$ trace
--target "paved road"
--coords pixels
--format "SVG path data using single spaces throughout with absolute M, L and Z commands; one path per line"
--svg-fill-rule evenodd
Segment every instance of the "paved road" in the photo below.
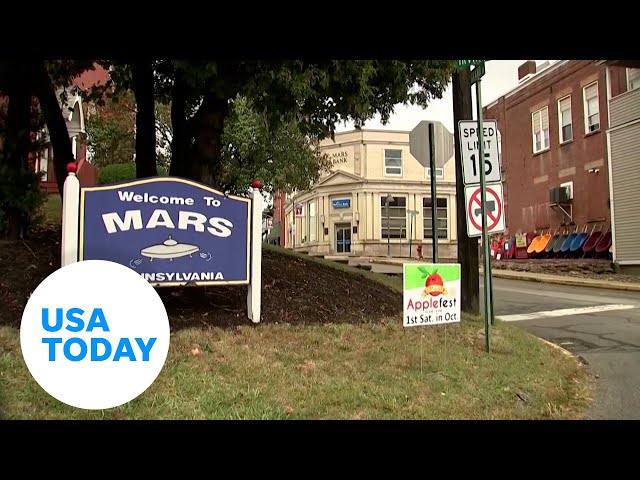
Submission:
M 511 321 L 530 332 L 557 344 L 583 357 L 598 376 L 595 401 L 589 415 L 593 419 L 640 419 L 640 293 L 556 285 L 533 282 L 499 279 L 494 279 L 494 306 L 496 315 L 505 321 Z

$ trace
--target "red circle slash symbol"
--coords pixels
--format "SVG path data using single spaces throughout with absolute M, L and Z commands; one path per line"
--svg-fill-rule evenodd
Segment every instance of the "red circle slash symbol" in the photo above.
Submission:
M 498 209 L 491 211 L 487 208 L 487 216 L 488 220 L 487 225 L 487 231 L 489 231 L 497 226 L 501 217 L 502 211 L 502 205 L 500 199 L 497 194 L 493 189 L 486 187 L 487 204 L 491 201 L 491 195 L 494 199 Z M 479 224 L 475 219 L 474 208 L 481 209 L 481 200 L 480 198 L 481 190 L 479 187 L 471 196 L 469 200 L 467 212 L 468 212 L 468 217 L 474 227 L 481 231 L 482 229 L 482 219 Z

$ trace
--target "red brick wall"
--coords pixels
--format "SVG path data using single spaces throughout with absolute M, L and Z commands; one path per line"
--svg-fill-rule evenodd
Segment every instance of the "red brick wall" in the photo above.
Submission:
M 282 231 L 280 239 L 280 246 L 285 247 L 285 208 L 286 194 L 281 192 L 275 192 L 273 197 L 274 211 L 274 222 L 280 222 L 281 227 Z
M 502 140 L 502 164 L 505 180 L 505 210 L 508 233 L 545 228 L 555 229 L 570 221 L 558 208 L 549 208 L 549 189 L 573 180 L 573 222 L 581 228 L 588 222 L 610 220 L 606 141 L 607 117 L 607 105 L 605 67 L 596 65 L 592 60 L 582 61 L 571 61 L 530 84 L 510 97 L 501 97 L 497 104 L 485 110 L 485 118 L 497 120 Z M 592 134 L 585 135 L 583 98 L 582 87 L 588 85 L 593 80 L 598 80 L 600 129 Z M 531 113 L 545 106 L 549 109 L 549 150 L 533 155 Z M 559 145 L 558 100 L 571 93 L 573 142 Z M 589 168 L 599 169 L 598 173 L 588 173 Z

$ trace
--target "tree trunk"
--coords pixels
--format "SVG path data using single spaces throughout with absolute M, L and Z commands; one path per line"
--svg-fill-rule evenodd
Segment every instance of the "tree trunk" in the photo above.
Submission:
M 188 148 L 188 138 L 186 129 L 187 125 L 186 116 L 186 87 L 182 78 L 177 72 L 172 90 L 171 99 L 171 118 L 172 130 L 171 153 L 171 161 L 169 174 L 172 176 L 184 176 L 184 170 Z
M 461 307 L 462 311 L 476 315 L 480 315 L 479 294 L 479 262 L 478 239 L 468 237 L 467 232 L 465 198 L 465 189 L 462 168 L 462 157 L 459 138 L 458 120 L 473 120 L 470 75 L 469 67 L 459 70 L 453 75 L 452 84 L 454 124 L 456 184 L 457 209 L 458 261 L 461 266 L 462 276 Z
M 206 97 L 193 120 L 194 145 L 190 156 L 186 159 L 184 175 L 189 178 L 212 186 L 216 186 L 221 164 L 222 138 L 225 120 L 229 112 L 228 100 Z
M 150 61 L 139 61 L 134 64 L 133 71 L 133 89 L 137 105 L 135 146 L 136 150 L 136 177 L 139 178 L 157 176 L 156 139 L 155 106 L 154 83 L 154 73 Z
M 75 162 L 72 150 L 72 144 L 57 96 L 54 86 L 47 72 L 43 61 L 39 61 L 34 68 L 34 82 L 35 92 L 38 98 L 48 130 L 53 152 L 53 160 L 54 172 L 56 179 L 60 196 L 62 197 L 64 184 L 67 174 L 66 165 L 70 162 Z
M 8 169 L 8 174 L 15 173 L 19 175 L 19 171 L 28 169 L 28 160 L 30 147 L 32 86 L 30 82 L 29 64 L 19 61 L 11 62 L 8 86 L 9 102 L 7 116 L 7 125 L 4 149 L 4 162 Z M 25 220 L 19 209 L 8 206 L 4 208 L 6 217 L 5 235 L 8 240 L 18 240 Z M 1 179 L 5 181 L 12 181 L 10 177 Z

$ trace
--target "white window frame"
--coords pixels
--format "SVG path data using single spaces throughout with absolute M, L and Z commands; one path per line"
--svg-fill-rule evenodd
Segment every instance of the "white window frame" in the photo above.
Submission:
M 531 114 L 532 140 L 533 153 L 536 154 L 544 151 L 550 149 L 550 129 L 548 113 L 548 105 Z M 536 150 L 536 137 L 534 118 L 537 115 L 539 115 L 540 119 L 541 148 Z M 547 136 L 545 138 L 542 119 L 542 113 L 546 111 L 548 130 Z
M 572 200 L 573 198 L 573 190 L 574 192 L 573 185 L 573 181 L 568 181 L 570 182 L 561 183 L 560 186 L 568 189 L 568 198 Z
M 558 110 L 558 116 L 559 136 L 559 140 L 560 144 L 570 143 L 573 139 L 573 129 L 572 112 L 571 95 L 568 95 L 559 99 L 558 100 L 557 108 Z M 563 139 L 563 128 L 562 119 L 561 102 L 569 97 L 569 113 L 570 121 L 569 125 L 571 126 L 571 137 L 567 139 Z
M 384 176 L 391 177 L 402 177 L 403 173 L 403 150 L 399 148 L 385 148 L 383 152 L 383 156 Z M 400 166 L 387 166 L 387 151 L 400 151 Z M 396 169 L 400 169 L 400 173 L 389 173 L 388 168 Z
M 598 81 L 596 81 L 584 86 L 582 90 L 583 98 L 584 119 L 585 135 L 597 132 L 601 129 L 599 95 L 599 89 Z M 588 88 L 592 87 L 595 83 L 596 87 L 596 95 L 597 103 L 596 101 L 597 108 L 598 128 L 591 130 L 589 128 L 588 100 L 586 96 L 586 92 Z
M 626 68 L 626 77 L 627 91 L 636 90 L 634 89 L 640 88 L 640 68 Z M 638 73 L 636 77 L 632 79 L 629 74 L 630 74 L 631 69 Z
M 308 237 L 310 243 L 313 243 L 317 241 L 317 205 L 316 200 L 313 200 L 308 203 L 309 208 Z
M 436 179 L 440 178 L 444 179 L 444 168 L 438 167 L 436 167 Z M 429 167 L 425 167 L 426 174 L 426 178 L 429 179 L 431 178 L 431 168 Z

